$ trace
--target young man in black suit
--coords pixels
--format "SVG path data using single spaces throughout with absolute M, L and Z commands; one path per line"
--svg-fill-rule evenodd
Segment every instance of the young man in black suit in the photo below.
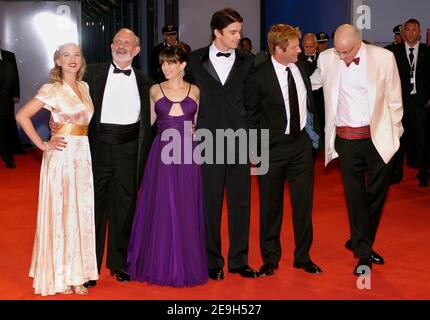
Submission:
M 241 37 L 242 19 L 239 13 L 230 8 L 226 8 L 213 14 L 211 22 L 212 38 L 213 42 L 210 46 L 199 49 L 191 53 L 186 72 L 190 82 L 194 82 L 200 88 L 200 103 L 197 124 L 198 129 L 204 128 L 210 131 L 214 138 L 214 145 L 222 143 L 216 136 L 216 129 L 231 129 L 235 131 L 239 129 L 247 129 L 246 113 L 243 92 L 246 78 L 253 64 L 253 58 L 237 49 Z M 222 163 L 203 163 L 202 168 L 204 207 L 206 226 L 206 243 L 208 259 L 209 277 L 214 280 L 222 280 L 224 276 L 224 260 L 221 250 L 221 217 L 224 187 L 227 191 L 228 218 L 230 246 L 228 254 L 228 271 L 246 278 L 255 278 L 259 274 L 248 265 L 248 252 L 250 213 L 250 168 L 248 164 L 238 164 L 239 152 L 237 145 L 234 151 L 236 160 L 234 164 L 227 164 L 225 154 Z M 211 154 L 216 159 L 215 145 Z
M 395 157 L 392 179 L 392 183 L 400 182 L 403 175 L 402 167 L 403 163 L 404 153 L 410 151 L 408 145 L 412 143 L 416 149 L 418 170 L 417 177 L 420 187 L 428 187 L 429 181 L 430 127 L 430 48 L 419 42 L 421 34 L 419 21 L 415 19 L 409 19 L 404 26 L 404 34 L 405 42 L 395 45 L 392 51 L 395 56 L 401 80 L 404 109 L 403 123 L 405 130 L 404 136 L 401 140 L 400 148 Z
M 280 236 L 283 213 L 283 204 L 285 179 L 289 181 L 295 241 L 294 262 L 293 266 L 312 274 L 318 274 L 323 271 L 312 262 L 309 253 L 313 237 L 312 224 L 312 211 L 314 175 L 312 153 L 312 147 L 318 148 L 319 133 L 316 123 L 311 84 L 303 61 L 298 61 L 300 30 L 285 24 L 272 25 L 268 35 L 268 46 L 271 56 L 268 60 L 256 67 L 248 79 L 245 92 L 249 127 L 253 129 L 269 129 L 269 150 L 260 150 L 269 153 L 269 170 L 267 174 L 259 176 L 260 190 L 260 249 L 264 264 L 260 269 L 260 276 L 270 276 L 278 269 L 281 256 Z

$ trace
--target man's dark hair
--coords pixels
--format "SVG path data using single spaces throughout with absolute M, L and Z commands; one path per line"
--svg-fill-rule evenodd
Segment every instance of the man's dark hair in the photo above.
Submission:
M 240 44 L 244 43 L 245 42 L 250 42 L 248 43 L 252 44 L 252 40 L 251 42 L 250 38 L 246 37 L 244 37 L 240 39 Z
M 407 20 L 404 25 L 406 27 L 407 24 L 417 24 L 420 29 L 420 23 L 417 19 L 413 18 L 412 18 L 408 20 Z
M 214 30 L 216 29 L 220 31 L 220 32 L 229 25 L 235 22 L 243 23 L 243 19 L 242 17 L 238 12 L 233 9 L 229 8 L 225 8 L 221 10 L 214 13 L 211 20 L 210 27 L 211 27 L 212 39 L 213 40 L 215 39 L 215 35 Z

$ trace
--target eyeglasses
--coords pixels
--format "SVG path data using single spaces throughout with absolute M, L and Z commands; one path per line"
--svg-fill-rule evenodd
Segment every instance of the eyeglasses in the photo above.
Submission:
M 355 46 L 353 46 L 351 50 L 347 51 L 343 51 L 341 52 L 335 49 L 337 48 L 334 48 L 334 53 L 339 56 L 344 55 L 342 56 L 347 56 L 352 53 L 353 49 L 354 51 Z

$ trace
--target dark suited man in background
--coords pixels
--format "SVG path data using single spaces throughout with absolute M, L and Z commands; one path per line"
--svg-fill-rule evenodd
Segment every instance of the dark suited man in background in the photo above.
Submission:
M 88 83 L 92 100 L 94 105 L 94 113 L 89 126 L 89 138 L 94 178 L 95 208 L 96 250 L 99 274 L 102 266 L 107 226 L 108 228 L 108 240 L 106 264 L 113 276 L 119 281 L 129 281 L 130 277 L 126 270 L 128 244 L 134 216 L 137 192 L 143 175 L 143 170 L 152 141 L 152 133 L 150 123 L 149 88 L 153 82 L 132 66 L 133 58 L 140 52 L 139 39 L 131 30 L 123 28 L 116 33 L 111 44 L 112 60 L 104 63 L 88 65 L 84 80 Z M 88 288 L 96 285 L 96 280 L 91 280 L 83 284 Z M 58 124 L 49 123 L 53 132 Z
M 13 146 L 11 137 L 10 132 L 10 117 L 14 118 L 14 104 L 11 95 L 13 85 L 14 73 L 13 66 L 9 63 L 0 60 L 0 156 L 8 168 L 14 168 L 16 167 L 13 155 Z
M 315 133 L 313 118 L 315 112 L 311 87 L 304 63 L 298 60 L 300 31 L 288 25 L 280 24 L 272 26 L 268 34 L 268 48 L 271 54 L 271 58 L 259 65 L 248 79 L 245 93 L 248 117 L 249 127 L 253 129 L 269 129 L 269 170 L 267 174 L 259 176 L 260 190 L 260 248 L 264 265 L 259 269 L 260 276 L 268 276 L 273 274 L 278 267 L 281 256 L 281 248 L 280 237 L 283 213 L 285 179 L 289 181 L 291 199 L 295 241 L 294 262 L 293 266 L 312 274 L 318 274 L 323 271 L 312 262 L 309 253 L 313 237 L 312 224 L 312 212 L 314 175 L 312 153 L 313 144 L 317 149 L 319 136 Z M 306 125 L 310 131 L 308 135 Z
M 188 54 L 192 51 L 189 45 L 183 42 L 178 40 L 178 27 L 172 24 L 166 24 L 162 29 L 164 41 L 155 46 L 152 52 L 151 59 L 150 69 L 150 73 L 152 78 L 155 82 L 160 83 L 167 80 L 166 79 L 163 72 L 162 72 L 159 60 L 159 55 L 162 50 L 167 47 L 171 47 L 177 45 L 181 45 Z
M 243 37 L 242 39 L 241 37 L 239 48 L 244 52 L 251 55 L 255 58 L 255 54 L 252 53 L 252 48 L 253 48 L 251 39 L 247 37 Z
M 317 42 L 317 52 L 320 53 L 328 49 L 329 35 L 325 32 L 320 32 L 316 34 Z
M 403 43 L 402 31 L 404 34 L 403 27 L 401 24 L 396 26 L 392 29 L 394 36 L 394 41 L 390 44 L 384 47 L 387 49 L 391 51 L 393 51 L 393 49 L 395 45 Z
M 310 76 L 316 68 L 317 66 L 317 61 L 319 54 L 319 52 L 317 52 L 317 41 L 316 36 L 312 33 L 307 33 L 303 38 L 302 42 L 303 50 L 299 55 L 299 60 L 303 61 L 306 68 L 307 74 Z
M 13 72 L 13 76 L 12 87 L 9 94 L 13 104 L 14 105 L 19 102 L 20 98 L 20 89 L 19 74 L 16 61 L 15 54 L 12 52 L 6 50 L 0 49 L 0 60 L 11 64 Z M 18 130 L 15 119 L 13 114 L 5 124 L 8 127 L 4 130 L 7 130 L 9 139 L 12 146 L 12 150 L 14 154 L 26 154 L 25 150 L 22 147 L 21 141 L 19 137 Z
M 413 152 L 411 145 L 415 146 L 418 170 L 417 177 L 420 187 L 428 187 L 429 181 L 430 124 L 430 48 L 419 42 L 421 34 L 419 21 L 415 19 L 409 19 L 404 25 L 404 34 L 405 42 L 397 45 L 392 49 L 396 59 L 402 84 L 402 94 L 404 105 L 404 115 L 403 122 L 405 129 L 405 136 L 401 141 L 400 149 L 396 155 L 392 179 L 393 183 L 401 182 L 403 175 L 402 167 L 405 150 L 408 158 L 408 153 Z
M 317 37 L 311 33 L 307 33 L 303 38 L 302 45 L 304 50 L 299 55 L 299 60 L 303 61 L 303 63 L 306 68 L 306 72 L 309 77 L 314 72 L 317 67 L 317 61 L 320 53 L 317 51 L 318 46 Z M 324 104 L 324 97 L 322 87 L 320 89 L 313 91 L 313 96 L 316 114 L 316 118 L 318 122 L 318 126 L 320 129 L 319 136 L 320 134 L 320 144 L 323 148 L 324 140 L 324 129 L 325 125 Z M 317 149 L 313 149 L 313 156 L 315 160 L 317 153 Z M 320 38 L 325 39 L 324 33 Z
M 234 9 L 226 8 L 213 14 L 210 24 L 213 42 L 210 46 L 199 49 L 191 53 L 186 70 L 190 82 L 196 83 L 200 90 L 200 104 L 196 127 L 208 129 L 213 135 L 215 144 L 222 142 L 217 140 L 215 134 L 217 129 L 247 129 L 247 122 L 243 90 L 244 92 L 245 79 L 253 65 L 253 57 L 237 49 L 241 36 L 243 18 Z M 223 268 L 225 263 L 221 250 L 221 217 L 224 187 L 227 192 L 229 240 L 230 244 L 228 255 L 228 271 L 247 278 L 255 278 L 259 274 L 248 266 L 248 251 L 250 216 L 250 168 L 248 164 L 238 164 L 238 149 L 237 145 L 235 149 L 235 164 L 226 164 L 227 154 L 224 154 L 224 163 L 202 164 L 203 191 L 206 231 L 206 244 L 208 257 L 209 277 L 214 280 L 222 280 L 224 276 Z M 215 146 L 212 155 L 216 158 Z

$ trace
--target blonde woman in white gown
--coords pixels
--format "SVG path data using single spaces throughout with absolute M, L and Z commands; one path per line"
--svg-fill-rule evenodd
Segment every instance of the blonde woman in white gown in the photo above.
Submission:
M 55 67 L 50 71 L 51 82 L 43 85 L 34 97 L 16 114 L 16 119 L 32 142 L 44 152 L 41 168 L 36 232 L 29 276 L 33 278 L 35 293 L 44 296 L 59 293 L 68 294 L 75 293 L 81 295 L 87 294 L 87 290 L 83 285 L 86 281 L 98 279 L 95 244 L 93 181 L 90 152 L 87 134 L 88 126 L 94 111 L 87 84 L 81 80 L 85 70 L 85 64 L 80 47 L 75 44 L 64 44 L 54 54 Z M 61 129 L 48 141 L 43 142 L 33 125 L 30 118 L 43 108 L 49 110 L 54 120 L 62 123 Z

